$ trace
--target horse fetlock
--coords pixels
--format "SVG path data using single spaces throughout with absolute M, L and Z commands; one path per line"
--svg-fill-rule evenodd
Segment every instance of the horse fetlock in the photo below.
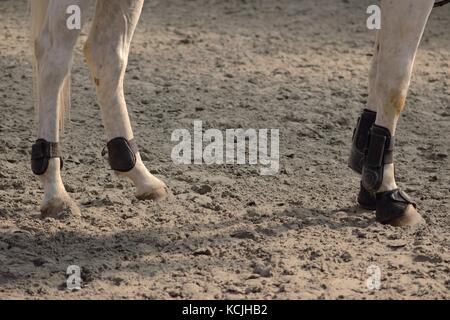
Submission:
M 165 199 L 168 195 L 167 187 L 165 183 L 150 173 L 142 161 L 138 152 L 135 167 L 131 171 L 124 173 L 119 173 L 120 175 L 125 177 L 131 180 L 136 187 L 136 191 L 135 196 L 140 200 L 153 200 L 157 201 L 160 200 Z
M 136 197 L 141 200 L 162 200 L 168 196 L 167 187 L 164 182 L 157 178 L 148 171 L 141 158 L 136 144 L 134 139 L 128 140 L 120 137 L 112 139 L 108 142 L 107 146 L 102 155 L 108 154 L 108 159 L 111 169 L 120 177 L 126 178 L 132 181 L 136 188 Z

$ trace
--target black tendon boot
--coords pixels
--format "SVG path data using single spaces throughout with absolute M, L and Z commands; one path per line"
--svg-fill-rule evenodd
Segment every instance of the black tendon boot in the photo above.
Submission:
M 364 162 L 362 173 L 362 187 L 373 193 L 378 191 L 382 184 L 385 164 L 393 164 L 394 140 L 388 129 L 374 124 L 370 131 L 370 139 Z M 395 219 L 402 217 L 405 213 L 408 205 L 412 205 L 416 208 L 416 204 L 407 196 L 409 195 L 398 189 L 376 193 L 376 215 L 377 221 L 384 224 L 389 223 Z
M 353 134 L 351 151 L 348 163 L 349 167 L 361 175 L 364 160 L 365 152 L 368 146 L 370 129 L 375 122 L 377 113 L 368 109 L 364 109 L 358 120 Z M 366 190 L 361 183 L 359 194 L 357 199 L 360 206 L 369 210 L 376 210 L 376 199 L 375 194 Z

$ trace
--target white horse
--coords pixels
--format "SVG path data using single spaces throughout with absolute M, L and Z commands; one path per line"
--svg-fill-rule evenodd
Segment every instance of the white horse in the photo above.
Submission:
M 60 175 L 62 162 L 58 144 L 61 124 L 65 107 L 69 98 L 71 63 L 74 49 L 80 30 L 69 30 L 67 26 L 67 7 L 77 5 L 83 13 L 87 12 L 91 0 L 31 0 L 32 37 L 35 57 L 35 76 L 39 125 L 38 130 L 38 139 L 32 149 L 32 168 L 34 173 L 40 176 L 44 189 L 44 197 L 41 207 L 42 217 L 60 217 L 81 213 L 66 191 Z M 149 172 L 142 161 L 133 138 L 133 134 L 127 110 L 123 89 L 124 76 L 127 64 L 131 40 L 141 13 L 144 0 L 97 0 L 95 16 L 89 36 L 84 48 L 84 53 L 93 78 L 102 112 L 103 121 L 108 139 L 109 161 L 113 170 L 130 179 L 136 187 L 136 196 L 140 199 L 163 200 L 167 195 L 166 185 Z
M 368 105 L 362 113 L 355 132 L 349 166 L 362 175 L 362 184 L 358 201 L 362 205 L 376 210 L 378 221 L 395 225 L 413 225 L 424 222 L 412 200 L 396 186 L 393 159 L 394 136 L 398 119 L 404 107 L 417 49 L 435 0 L 381 0 L 382 27 L 377 36 L 376 48 L 370 73 Z M 73 50 L 80 31 L 66 28 L 66 10 L 71 5 L 78 5 L 83 13 L 91 0 L 32 0 L 32 24 L 34 47 L 36 59 L 36 87 L 38 95 L 39 125 L 38 140 L 33 147 L 32 158 L 32 170 L 40 176 L 44 186 L 44 198 L 41 209 L 43 216 L 61 217 L 67 214 L 78 214 L 79 210 L 67 193 L 60 176 L 61 161 L 59 150 L 59 132 L 64 108 L 68 100 L 70 72 Z M 134 141 L 123 92 L 123 82 L 131 40 L 145 0 L 97 0 L 95 18 L 84 50 L 96 87 L 108 140 L 108 150 L 111 167 L 118 173 L 132 180 L 137 188 L 136 194 L 139 199 L 162 200 L 168 195 L 164 183 L 149 173 L 141 159 Z
M 410 226 L 424 223 L 423 219 L 417 210 L 416 204 L 403 192 L 398 189 L 395 179 L 393 155 L 394 143 L 394 137 L 398 120 L 404 108 L 417 50 L 433 5 L 440 6 L 450 2 L 446 0 L 438 2 L 431 0 L 381 0 L 382 23 L 377 35 L 375 51 L 369 77 L 369 90 L 368 103 L 359 120 L 354 135 L 351 155 L 349 162 L 350 167 L 362 175 L 361 189 L 358 200 L 361 205 L 370 209 L 376 209 L 377 221 L 397 226 Z

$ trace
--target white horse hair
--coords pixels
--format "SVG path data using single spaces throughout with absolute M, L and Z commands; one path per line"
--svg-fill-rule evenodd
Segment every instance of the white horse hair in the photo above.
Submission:
M 398 120 L 404 108 L 416 54 L 427 21 L 435 0 L 381 0 L 382 18 L 382 28 L 378 33 L 375 52 L 369 78 L 368 108 L 377 113 L 375 124 L 388 129 L 394 137 Z M 128 140 L 134 139 L 124 97 L 123 88 L 124 75 L 127 63 L 131 40 L 142 9 L 144 0 L 97 0 L 94 21 L 84 51 L 85 56 L 93 77 L 108 139 L 122 137 Z M 65 109 L 69 106 L 71 64 L 74 47 L 80 30 L 67 30 L 66 25 L 66 8 L 70 5 L 78 5 L 83 13 L 91 0 L 31 0 L 32 14 L 32 35 L 35 57 L 35 76 L 39 122 L 38 138 L 51 142 L 59 142 L 59 133 Z M 70 198 L 65 189 L 60 176 L 60 158 L 52 158 L 46 172 L 41 177 L 44 188 L 44 198 L 41 209 L 42 215 L 58 217 L 66 213 L 79 213 L 77 207 Z M 159 200 L 165 198 L 167 194 L 165 184 L 150 174 L 137 153 L 137 162 L 135 168 L 123 174 L 134 182 L 138 198 Z M 387 164 L 384 169 L 384 176 L 379 192 L 397 189 L 393 164 Z M 395 223 L 399 225 L 412 225 L 421 222 L 422 218 L 413 206 L 409 205 L 403 218 Z

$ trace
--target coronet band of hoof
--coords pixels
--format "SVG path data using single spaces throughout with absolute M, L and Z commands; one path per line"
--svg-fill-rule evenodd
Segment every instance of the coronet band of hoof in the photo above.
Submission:
M 376 220 L 381 223 L 386 224 L 397 218 L 403 217 L 408 206 L 411 205 L 417 208 L 417 206 L 406 193 L 399 189 L 395 189 L 390 191 L 382 192 L 376 194 Z
M 352 141 L 352 145 L 350 155 L 348 162 L 349 167 L 357 173 L 361 174 L 364 160 L 365 151 L 368 146 L 370 129 L 375 122 L 376 118 L 376 112 L 372 111 L 368 109 L 364 109 L 359 117 L 355 128 L 353 134 Z
M 360 189 L 357 200 L 360 207 L 361 207 L 368 210 L 376 210 L 377 199 L 376 198 L 376 194 L 365 189 L 361 182 Z
M 129 172 L 135 167 L 137 159 L 136 160 L 136 155 L 138 152 L 138 148 L 134 140 L 135 139 L 128 140 L 122 137 L 118 137 L 111 140 L 107 143 L 107 147 L 108 159 L 111 169 L 118 172 Z
M 38 139 L 32 147 L 31 158 L 31 169 L 35 175 L 43 175 L 47 171 L 50 159 L 55 158 L 60 158 L 61 168 L 63 167 L 63 163 L 60 152 L 59 143 L 53 142 L 49 142 L 43 139 Z
M 387 164 L 393 164 L 394 139 L 390 133 L 389 129 L 374 124 L 370 130 L 369 145 L 366 151 L 362 173 L 362 184 L 367 191 L 371 192 L 375 192 L 379 190 L 382 184 L 383 179 L 384 167 Z

